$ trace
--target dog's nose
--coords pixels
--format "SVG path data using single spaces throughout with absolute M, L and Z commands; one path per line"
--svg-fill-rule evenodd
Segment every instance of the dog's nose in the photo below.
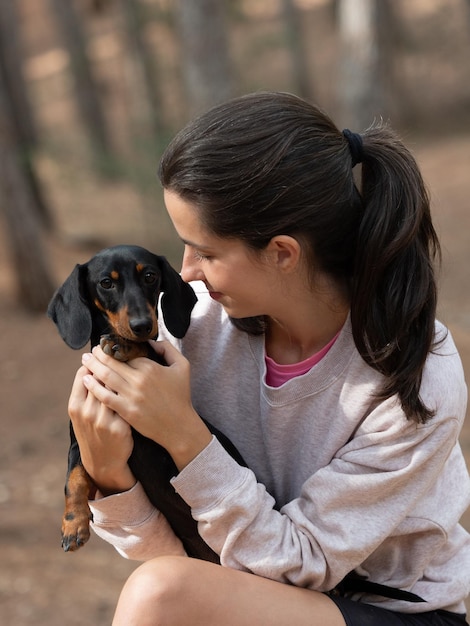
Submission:
M 132 331 L 136 337 L 142 337 L 149 336 L 152 331 L 152 321 L 148 318 L 138 318 L 130 320 L 129 324 Z

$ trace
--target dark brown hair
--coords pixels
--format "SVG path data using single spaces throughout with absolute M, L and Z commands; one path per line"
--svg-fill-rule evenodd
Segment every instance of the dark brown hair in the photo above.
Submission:
M 274 235 L 286 234 L 296 237 L 302 245 L 307 259 L 347 287 L 350 295 L 353 336 L 357 348 L 366 363 L 386 376 L 380 399 L 397 395 L 408 418 L 424 423 L 432 414 L 422 403 L 419 392 L 426 357 L 433 346 L 436 303 L 436 289 L 433 262 L 439 255 L 439 243 L 431 221 L 428 196 L 416 161 L 390 128 L 380 123 L 362 133 L 362 180 L 359 191 L 355 184 L 349 143 L 329 117 L 316 107 L 293 95 L 282 93 L 254 93 L 219 105 L 186 126 L 169 145 L 160 161 L 159 174 L 162 185 L 196 205 L 205 227 L 218 236 L 241 239 L 254 250 L 264 249 Z M 232 320 L 242 330 L 257 333 L 265 331 L 264 318 Z

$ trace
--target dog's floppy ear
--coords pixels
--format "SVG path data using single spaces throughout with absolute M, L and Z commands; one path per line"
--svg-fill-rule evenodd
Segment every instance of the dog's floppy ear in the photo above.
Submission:
M 58 288 L 48 306 L 47 314 L 55 323 L 62 338 L 68 346 L 74 349 L 81 349 L 90 339 L 92 328 L 92 319 L 90 310 L 86 301 L 82 294 L 84 286 L 84 277 L 86 269 L 86 265 L 77 265 L 61 287 Z
M 172 335 L 177 338 L 182 338 L 186 333 L 190 323 L 190 317 L 192 309 L 197 301 L 197 297 L 190 285 L 184 282 L 176 270 L 170 265 L 165 257 L 160 256 L 158 259 L 159 266 L 162 273 L 162 282 L 161 289 L 163 293 L 161 303 L 164 320 L 166 326 Z

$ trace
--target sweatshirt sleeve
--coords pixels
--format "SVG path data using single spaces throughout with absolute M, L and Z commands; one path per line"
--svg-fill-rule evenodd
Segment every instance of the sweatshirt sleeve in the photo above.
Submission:
M 419 519 L 426 529 L 422 551 L 428 556 L 442 544 L 445 529 L 433 521 L 436 510 L 418 509 L 418 504 L 439 480 L 447 459 L 455 449 L 459 428 L 458 422 L 452 418 L 421 427 L 413 423 L 403 423 L 399 411 L 385 402 L 378 414 L 371 419 L 371 424 L 341 450 L 329 465 L 316 472 L 305 482 L 299 497 L 276 511 L 273 498 L 257 480 L 252 471 L 237 464 L 215 438 L 171 483 L 190 506 L 203 538 L 220 555 L 222 565 L 254 573 L 271 579 L 324 591 L 332 588 L 352 569 L 360 565 L 389 537 L 402 532 L 396 528 L 408 517 Z M 457 470 L 449 479 L 448 488 L 458 489 L 462 474 Z M 448 517 L 459 517 L 462 511 L 453 511 Z
M 131 560 L 145 561 L 158 556 L 169 555 L 178 555 L 182 556 L 186 554 L 181 542 L 176 536 L 165 518 L 149 501 L 140 483 L 138 482 L 129 491 L 97 499 L 89 502 L 90 507 L 93 517 L 92 527 L 96 534 L 106 541 L 112 544 L 121 555 Z

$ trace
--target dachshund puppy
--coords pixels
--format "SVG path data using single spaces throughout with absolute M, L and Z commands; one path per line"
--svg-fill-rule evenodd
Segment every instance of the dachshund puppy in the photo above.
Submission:
M 139 356 L 146 356 L 159 362 L 159 357 L 147 342 L 158 335 L 157 305 L 161 295 L 161 307 L 166 327 L 175 338 L 182 338 L 189 327 L 191 312 L 197 300 L 193 290 L 170 265 L 166 259 L 138 246 L 121 245 L 102 250 L 86 263 L 76 266 L 64 283 L 55 293 L 48 307 L 48 316 L 52 319 L 65 343 L 73 349 L 80 349 L 90 340 L 91 347 L 100 344 L 104 352 L 121 361 L 126 361 Z M 188 555 L 218 563 L 219 558 L 200 537 L 189 507 L 168 482 L 178 471 L 170 455 L 163 447 L 143 436 L 133 429 L 134 446 L 129 465 L 136 479 L 140 481 L 150 500 L 165 516 L 176 534 L 181 540 Z M 85 544 L 90 535 L 89 524 L 91 517 L 88 500 L 97 490 L 82 465 L 76 436 L 70 423 L 71 441 L 65 490 L 65 509 L 62 524 L 62 544 L 64 551 L 75 551 Z M 246 465 L 234 446 L 223 434 L 206 422 L 211 431 L 238 462 Z

